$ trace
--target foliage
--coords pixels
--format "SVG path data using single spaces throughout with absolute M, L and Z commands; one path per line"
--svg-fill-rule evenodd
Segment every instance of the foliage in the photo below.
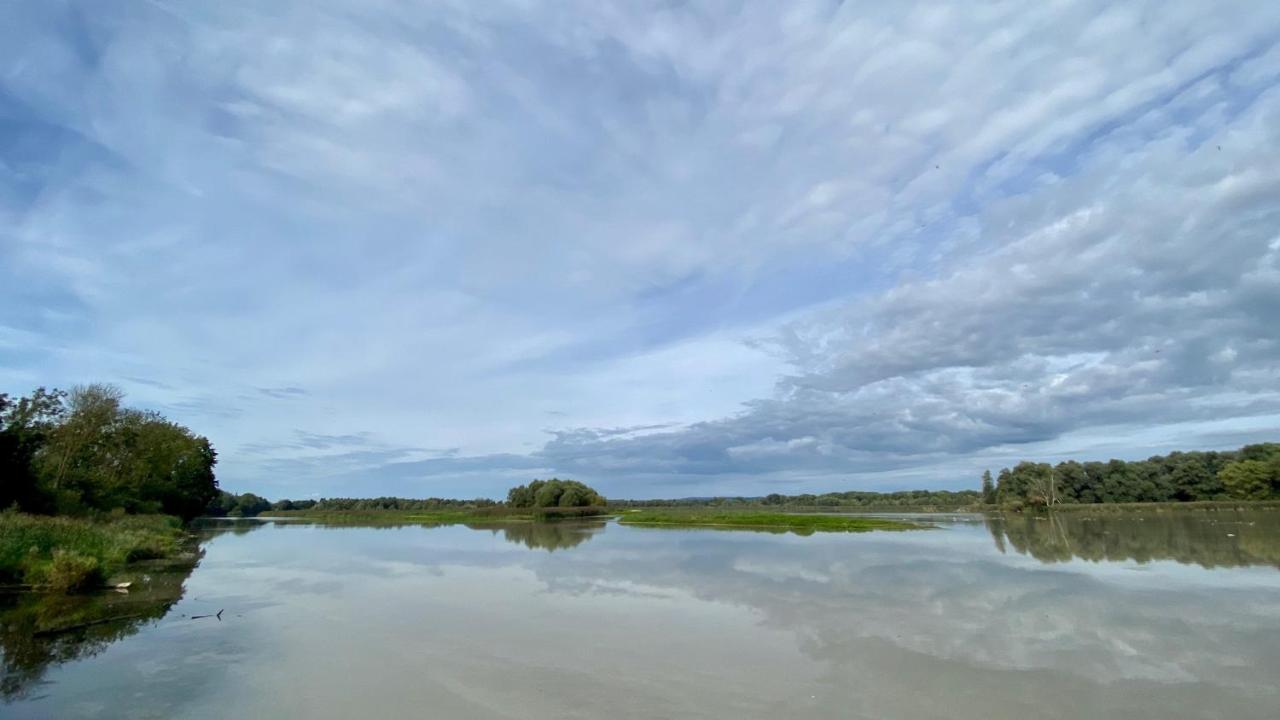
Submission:
M 543 508 L 533 508 L 531 514 L 533 518 L 540 520 L 558 520 L 596 517 L 607 514 L 609 512 L 606 508 L 599 506 L 574 506 L 570 507 L 558 506 Z M 520 509 L 512 509 L 517 511 Z
M 1027 505 L 1045 506 L 1060 503 L 1140 503 L 1205 501 L 1231 498 L 1262 500 L 1280 497 L 1280 443 L 1248 445 L 1233 452 L 1178 452 L 1134 462 L 1113 459 L 1105 463 L 1066 461 L 1053 466 L 1043 463 L 1021 462 L 1011 469 L 1002 469 L 998 475 L 996 497 L 1001 504 L 1012 507 Z
M 162 513 L 188 518 L 198 515 L 218 492 L 213 470 L 217 456 L 207 439 L 155 413 L 126 408 L 121 405 L 122 393 L 110 385 L 77 386 L 68 392 L 38 388 L 29 396 L 14 400 L 0 395 L 0 504 L 36 514 L 85 514 L 116 509 L 132 513 Z
M 218 494 L 204 510 L 203 515 L 217 517 L 255 517 L 263 512 L 274 509 L 274 504 L 262 497 L 252 493 L 246 493 L 238 495 L 220 489 Z M 293 509 L 295 503 L 289 503 L 289 509 Z
M 376 498 L 322 498 L 318 500 L 291 501 L 280 501 L 281 508 L 271 508 L 275 510 L 355 511 L 374 511 L 387 510 L 410 511 L 431 511 L 445 509 L 462 509 L 494 506 L 499 504 L 492 500 L 483 498 L 471 500 L 436 498 L 414 499 L 390 497 Z M 291 506 L 287 508 L 282 506 L 287 502 Z
M 1268 463 L 1261 460 L 1240 460 L 1228 464 L 1219 473 L 1219 477 L 1228 494 L 1234 498 L 1256 500 L 1267 499 L 1274 496 L 1275 473 Z
M 772 494 L 762 497 L 714 497 L 667 499 L 609 500 L 610 507 L 708 507 L 738 509 L 784 506 L 834 510 L 844 508 L 885 508 L 929 510 L 942 508 L 949 509 L 962 508 L 982 504 L 982 497 L 978 491 L 913 490 L 887 493 L 864 491 L 832 492 L 819 495 L 811 494 L 788 495 Z
M 79 590 L 96 584 L 120 570 L 130 561 L 168 556 L 178 549 L 182 535 L 179 519 L 167 516 L 118 516 L 99 519 L 42 516 L 13 512 L 0 513 L 0 582 L 20 582 L 59 591 Z
M 524 508 L 575 507 L 604 506 L 607 502 L 599 493 L 581 482 L 553 478 L 549 480 L 535 480 L 527 485 L 518 486 L 511 489 L 508 494 L 507 504 L 512 507 Z
M 997 500 L 996 491 L 992 476 L 989 470 L 984 470 L 982 477 L 981 492 L 982 502 L 986 504 L 995 504 Z
M 66 393 L 57 390 L 49 391 L 42 387 L 36 389 L 30 396 L 14 399 L 0 393 L 0 507 L 16 506 L 34 512 L 46 512 L 51 510 L 51 501 L 39 491 L 35 470 L 35 457 L 64 413 L 64 401 Z

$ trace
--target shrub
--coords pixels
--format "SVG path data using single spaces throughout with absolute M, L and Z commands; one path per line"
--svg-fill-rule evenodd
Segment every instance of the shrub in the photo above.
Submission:
M 32 585 L 42 586 L 46 589 L 57 592 L 74 592 L 86 590 L 101 585 L 104 579 L 101 564 L 96 558 L 61 548 L 55 548 L 50 560 L 32 562 L 24 578 Z
M 511 489 L 508 494 L 508 505 L 512 507 L 534 507 L 538 508 L 604 506 L 607 501 L 598 492 L 581 482 L 554 478 L 546 481 L 536 480 L 525 486 L 519 486 Z

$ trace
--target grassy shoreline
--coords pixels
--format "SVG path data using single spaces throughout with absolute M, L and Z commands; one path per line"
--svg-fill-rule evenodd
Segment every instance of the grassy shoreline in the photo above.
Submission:
M 665 510 L 637 509 L 625 512 L 618 519 L 619 524 L 673 527 L 700 527 L 788 531 L 803 534 L 819 531 L 830 532 L 864 532 L 876 530 L 889 530 L 893 531 L 921 529 L 927 526 L 899 520 L 827 514 L 804 514 L 781 512 L 739 511 L 710 511 L 675 509 Z
M 100 587 L 134 561 L 169 557 L 180 551 L 186 535 L 178 518 L 162 515 L 127 515 L 94 519 L 74 517 L 33 515 L 11 512 L 0 513 L 0 584 L 53 592 L 76 592 Z

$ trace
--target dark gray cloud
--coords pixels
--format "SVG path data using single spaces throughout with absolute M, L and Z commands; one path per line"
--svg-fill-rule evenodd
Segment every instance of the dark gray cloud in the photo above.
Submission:
M 1176 129 L 1168 129 L 1170 139 L 1139 152 L 1115 156 L 1103 146 L 1077 176 L 991 207 L 980 219 L 988 250 L 959 257 L 935 278 L 907 282 L 790 324 L 775 342 L 801 372 L 782 380 L 777 397 L 751 402 L 738 416 L 640 437 L 612 438 L 585 432 L 559 433 L 543 452 L 553 465 L 596 476 L 639 474 L 699 475 L 877 471 L 1005 446 L 1047 441 L 1081 428 L 1166 424 L 1280 414 L 1280 336 L 1274 331 L 1280 314 L 1280 131 L 1280 95 L 1273 91 L 1257 97 L 1221 134 L 1192 147 Z

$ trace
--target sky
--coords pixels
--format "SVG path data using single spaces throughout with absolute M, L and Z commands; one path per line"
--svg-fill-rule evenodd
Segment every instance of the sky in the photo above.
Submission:
M 535 477 L 575 477 L 616 498 L 976 487 L 981 471 L 1032 460 L 1138 458 L 1175 449 L 1224 449 L 1280 437 L 1280 2 L 812 2 L 255 0 L 81 2 L 0 3 L 0 392 L 105 381 L 214 442 L 222 487 L 276 498 L 329 496 L 494 497 Z

